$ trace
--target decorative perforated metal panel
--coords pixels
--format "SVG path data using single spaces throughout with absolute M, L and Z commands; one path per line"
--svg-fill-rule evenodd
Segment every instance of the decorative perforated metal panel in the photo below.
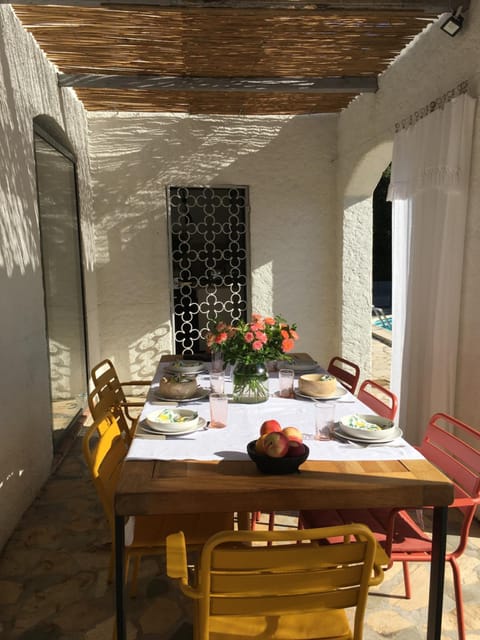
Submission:
M 205 337 L 210 319 L 219 318 L 229 322 L 247 318 L 248 275 L 248 195 L 246 187 L 169 187 L 168 193 L 173 289 L 173 322 L 176 354 L 202 353 L 206 350 Z

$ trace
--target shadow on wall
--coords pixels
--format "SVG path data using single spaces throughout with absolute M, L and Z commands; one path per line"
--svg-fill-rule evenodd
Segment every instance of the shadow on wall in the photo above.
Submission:
M 4 94 L 6 98 L 3 106 L 0 124 L 2 128 L 0 163 L 0 208 L 2 212 L 0 219 L 0 266 L 10 278 L 17 267 L 23 275 L 28 267 L 37 270 L 40 266 L 38 233 L 35 223 L 33 204 L 36 200 L 33 152 L 33 137 L 31 131 L 25 131 L 24 121 L 29 121 L 22 117 L 18 102 L 13 99 L 17 92 L 10 71 L 10 65 L 3 46 L 0 50 L 0 67 L 5 88 Z
M 276 311 L 312 328 L 301 333 L 314 335 L 314 318 L 326 313 L 328 305 L 306 300 L 297 283 L 304 281 L 305 269 L 312 270 L 312 260 L 320 265 L 314 273 L 329 273 L 335 262 L 317 249 L 321 238 L 318 221 L 332 215 L 333 196 L 320 198 L 322 174 L 331 189 L 332 153 L 325 141 L 326 126 L 332 129 L 333 119 L 295 119 L 247 120 L 240 118 L 217 118 L 90 116 L 89 121 L 91 158 L 97 226 L 97 262 L 100 333 L 103 357 L 113 357 L 122 377 L 143 377 L 151 375 L 160 354 L 171 351 L 170 320 L 170 283 L 165 189 L 167 185 L 249 184 L 253 214 L 251 221 L 251 270 L 256 279 L 254 304 L 259 312 Z M 270 285 L 262 290 L 262 268 L 270 270 L 269 263 L 274 265 Z M 296 259 L 292 246 L 303 248 L 302 255 L 309 255 L 308 262 Z

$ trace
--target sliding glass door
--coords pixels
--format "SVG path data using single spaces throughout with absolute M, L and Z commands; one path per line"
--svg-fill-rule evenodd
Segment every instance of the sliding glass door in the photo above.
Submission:
M 39 217 L 47 331 L 50 367 L 50 384 L 52 405 L 54 446 L 58 446 L 66 431 L 85 406 L 87 387 L 84 310 L 80 243 L 77 204 L 77 193 L 74 157 L 45 132 L 36 127 L 34 136 L 39 210 Z

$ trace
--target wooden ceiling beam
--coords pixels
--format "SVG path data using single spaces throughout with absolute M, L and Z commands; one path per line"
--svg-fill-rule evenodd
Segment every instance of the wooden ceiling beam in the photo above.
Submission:
M 244 9 L 281 10 L 289 9 L 309 11 L 315 13 L 328 13 L 345 11 L 360 12 L 379 12 L 386 11 L 424 13 L 429 14 L 439 14 L 452 11 L 461 6 L 464 11 L 468 9 L 471 0 L 330 0 L 309 2 L 308 0 L 16 0 L 12 2 L 5 0 L 0 0 L 0 4 L 35 5 L 51 5 L 113 8 L 127 5 L 140 7 L 144 6 L 164 8 L 194 8 L 198 9 L 221 8 L 240 10 Z
M 270 93 L 280 92 L 297 93 L 357 93 L 376 92 L 378 88 L 377 76 L 340 77 L 336 78 L 284 77 L 263 77 L 259 78 L 243 77 L 227 77 L 229 78 L 143 75 L 131 75 L 67 74 L 57 73 L 59 87 L 82 87 L 112 89 L 133 89 L 171 91 L 184 91 L 188 92 L 203 91 L 214 92 L 218 91 L 226 93 L 244 91 Z

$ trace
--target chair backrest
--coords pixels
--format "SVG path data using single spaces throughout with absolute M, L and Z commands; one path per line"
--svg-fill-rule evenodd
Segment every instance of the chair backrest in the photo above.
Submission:
M 121 405 L 127 401 L 114 365 L 109 359 L 104 359 L 93 367 L 91 371 L 91 376 L 94 387 L 102 390 L 107 389 L 116 397 L 116 404 Z
M 390 420 L 394 420 L 397 412 L 398 402 L 396 395 L 388 389 L 371 380 L 365 380 L 360 387 L 357 396 L 358 400 L 362 402 L 379 415 Z
M 125 441 L 117 420 L 111 413 L 107 412 L 93 422 L 83 437 L 83 454 L 90 471 L 94 484 L 111 527 L 113 528 L 114 520 L 114 495 L 115 489 L 122 464 L 128 450 L 128 446 Z
M 336 356 L 331 359 L 327 368 L 327 371 L 338 379 L 343 386 L 348 389 L 351 393 L 355 393 L 358 383 L 360 375 L 360 369 L 358 365 L 339 356 Z
M 208 637 L 209 618 L 213 616 L 260 615 L 300 614 L 325 608 L 342 609 L 348 607 L 356 607 L 355 620 L 356 637 L 360 638 L 370 581 L 375 559 L 375 540 L 369 529 L 363 525 L 352 525 L 309 530 L 264 532 L 258 531 L 222 532 L 211 537 L 202 550 L 198 582 L 198 590 L 201 595 L 199 614 L 200 638 Z M 325 544 L 332 536 L 340 536 L 342 541 L 337 544 Z M 254 543 L 273 541 L 274 545 L 260 546 Z
M 459 556 L 463 551 L 467 542 L 470 527 L 476 510 L 480 502 L 480 431 L 476 430 L 457 419 L 445 413 L 436 413 L 430 419 L 425 436 L 419 448 L 422 454 L 448 477 L 455 484 L 455 497 L 454 502 L 451 506 L 458 508 L 463 514 L 463 520 L 460 535 L 460 542 L 456 552 Z
M 118 425 L 122 432 L 128 444 L 131 442 L 132 438 L 128 424 L 122 406 L 118 404 L 118 394 L 107 385 L 100 385 L 92 390 L 88 396 L 88 404 L 91 416 L 95 421 L 109 412 L 116 418 Z

